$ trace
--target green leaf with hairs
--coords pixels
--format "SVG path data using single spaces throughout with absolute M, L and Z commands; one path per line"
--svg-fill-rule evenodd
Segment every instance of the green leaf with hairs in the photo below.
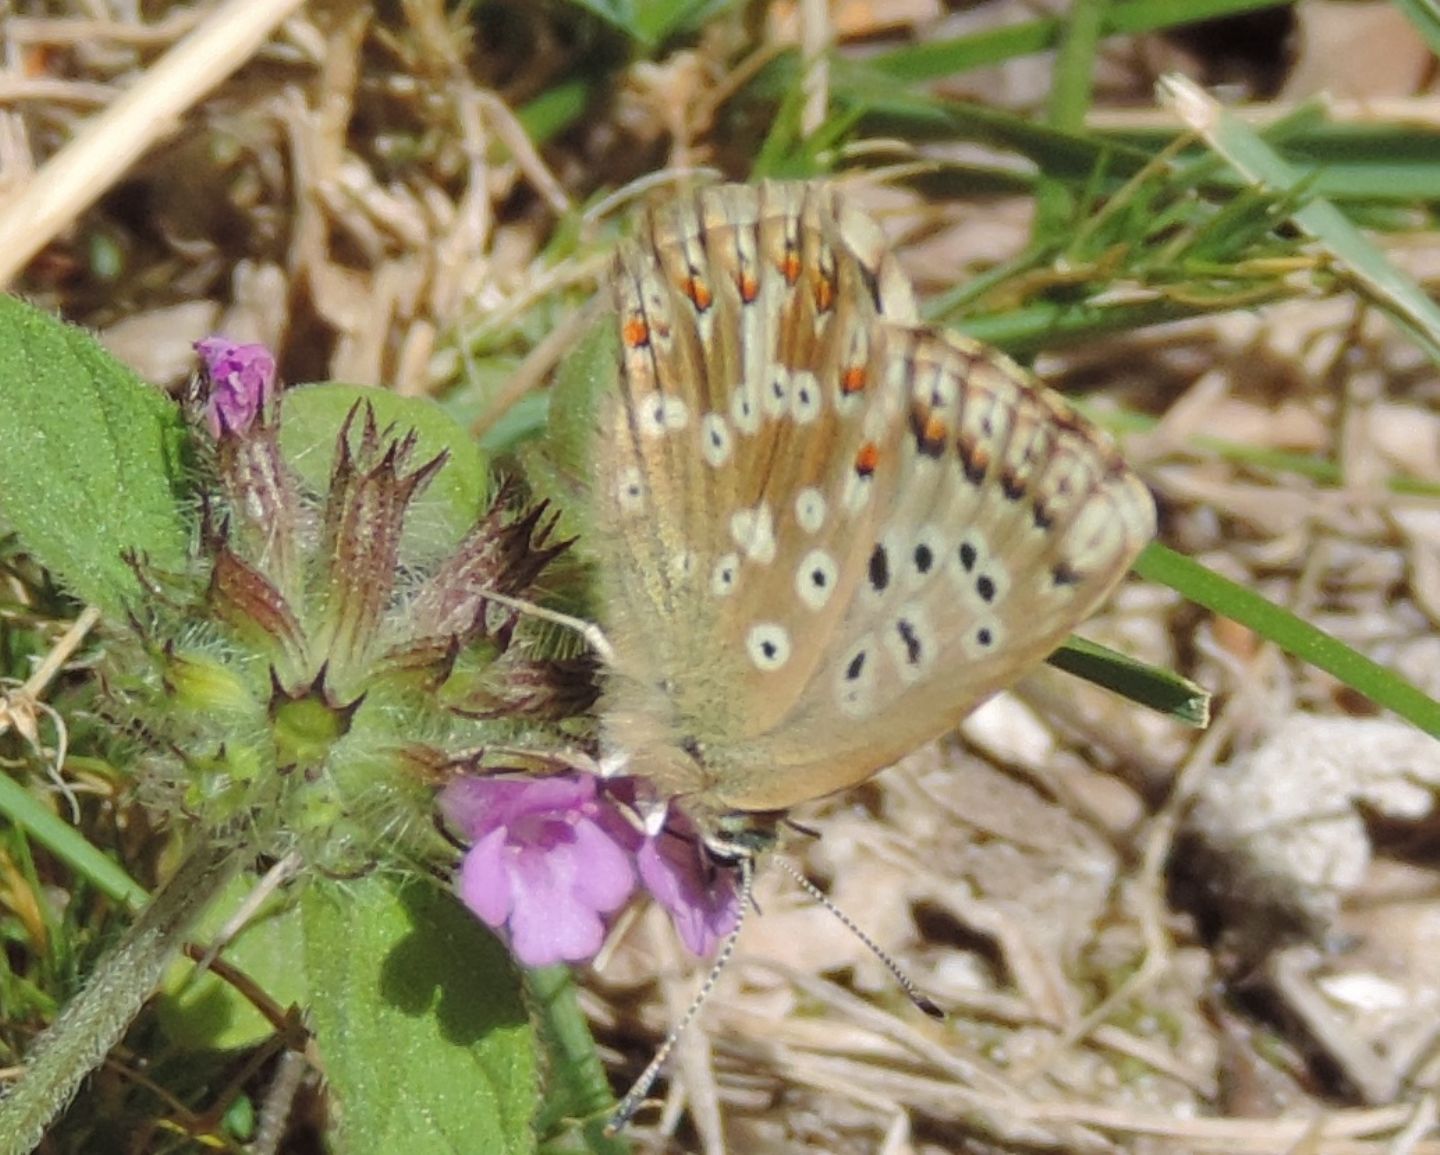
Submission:
M 183 567 L 190 536 L 178 482 L 185 427 L 176 405 L 105 351 L 89 334 L 11 296 L 0 295 L 0 513 L 17 533 L 24 547 L 76 597 L 95 604 L 110 615 L 122 614 L 140 595 L 141 586 L 126 558 L 131 554 L 164 571 Z
M 520 994 L 519 976 L 503 947 L 452 897 L 424 879 L 408 882 L 375 874 L 342 884 L 314 878 L 303 892 L 306 976 L 311 993 L 311 1017 L 342 1136 L 345 1155 L 472 1155 L 524 1155 L 537 1147 L 531 1124 L 540 1103 L 534 1032 Z

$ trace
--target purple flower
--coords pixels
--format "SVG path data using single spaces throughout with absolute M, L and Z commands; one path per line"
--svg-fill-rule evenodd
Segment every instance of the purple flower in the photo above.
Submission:
M 599 951 L 605 934 L 605 918 L 625 904 L 636 884 L 629 848 L 635 837 L 618 813 L 596 795 L 596 779 L 587 775 L 558 775 L 536 779 L 464 778 L 446 788 L 439 803 L 445 816 L 472 844 L 463 861 L 459 881 L 460 898 L 481 920 L 506 937 L 518 961 L 530 966 L 586 961 Z
M 689 830 L 677 830 L 673 809 L 669 824 L 658 834 L 645 840 L 635 856 L 642 884 L 670 914 L 676 930 L 689 950 L 697 956 L 707 956 L 735 927 L 740 911 L 735 869 L 719 866 L 709 859 L 700 840 Z
M 210 389 L 205 405 L 205 420 L 212 436 L 218 440 L 224 435 L 244 434 L 272 396 L 275 388 L 276 366 L 272 353 L 262 344 L 237 344 L 219 336 L 212 336 L 196 342 L 194 347 L 201 358 Z

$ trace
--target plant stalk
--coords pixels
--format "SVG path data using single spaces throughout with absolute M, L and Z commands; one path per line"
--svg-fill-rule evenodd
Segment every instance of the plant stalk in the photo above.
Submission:
M 0 1155 L 28 1155 L 40 1142 L 47 1127 L 67 1105 L 87 1075 L 100 1064 L 123 1035 L 161 979 L 165 967 L 177 953 L 188 930 L 234 874 L 242 858 L 232 842 L 206 835 L 149 903 L 116 946 L 105 955 L 85 986 L 33 1045 L 21 1076 L 0 1099 Z

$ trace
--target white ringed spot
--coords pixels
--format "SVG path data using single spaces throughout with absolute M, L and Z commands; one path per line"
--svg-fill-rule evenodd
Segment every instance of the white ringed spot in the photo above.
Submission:
M 885 647 L 902 682 L 909 684 L 917 681 L 933 663 L 938 646 L 921 605 L 909 602 L 892 618 L 883 638 Z
M 893 535 L 889 535 L 875 544 L 866 562 L 864 586 L 864 595 L 871 604 L 877 604 L 886 597 L 894 579 L 897 558 Z
M 824 526 L 827 510 L 827 504 L 823 493 L 815 486 L 803 488 L 797 495 L 795 501 L 795 520 L 802 530 L 808 534 L 815 534 Z
M 740 567 L 740 556 L 734 552 L 729 552 L 717 559 L 712 571 L 710 583 L 711 593 L 717 597 L 725 597 L 734 592 L 738 583 Z
M 689 410 L 684 401 L 678 397 L 668 396 L 657 391 L 640 398 L 637 403 L 637 423 L 640 434 L 647 438 L 662 436 L 667 433 L 684 429 L 689 424 Z
M 922 585 L 939 571 L 945 560 L 945 547 L 938 534 L 930 527 L 924 527 L 916 534 L 905 559 L 907 583 L 912 588 Z
M 622 472 L 617 481 L 616 495 L 620 510 L 624 513 L 635 513 L 645 506 L 645 492 L 642 476 L 638 467 L 630 467 Z
M 981 659 L 993 657 L 1005 640 L 1005 635 L 995 615 L 985 615 L 972 620 L 961 634 L 961 647 L 965 654 L 974 659 Z
M 807 370 L 793 373 L 791 384 L 790 413 L 797 425 L 809 424 L 819 416 L 822 406 L 822 395 L 820 385 L 814 374 Z
M 700 433 L 702 457 L 711 468 L 718 468 L 729 460 L 733 447 L 733 438 L 728 424 L 721 415 L 712 412 L 704 415 L 701 421 Z
M 975 530 L 970 530 L 965 533 L 952 551 L 953 567 L 951 573 L 956 583 L 962 590 L 971 586 L 988 557 L 984 537 Z
M 668 562 L 668 570 L 673 581 L 684 581 L 690 578 L 695 571 L 698 559 L 694 550 L 685 549 L 672 554 Z
M 836 672 L 835 692 L 841 712 L 853 718 L 862 718 L 873 712 L 875 705 L 876 670 L 878 657 L 873 637 L 868 635 L 858 641 L 841 659 Z
M 730 411 L 731 422 L 740 434 L 752 435 L 759 431 L 761 420 L 761 413 L 752 389 L 743 382 L 736 386 L 731 400 Z
M 764 414 L 771 419 L 778 419 L 785 415 L 789 407 L 791 391 L 791 372 L 786 366 L 776 364 L 771 367 L 766 384 L 761 395 L 761 403 Z
M 791 644 L 788 632 L 777 623 L 765 622 L 752 627 L 747 636 L 747 651 L 753 664 L 762 672 L 772 672 L 780 669 L 787 663 L 791 655 Z
M 811 611 L 819 611 L 828 603 L 838 584 L 838 567 L 833 557 L 825 550 L 815 549 L 808 552 L 800 563 L 795 575 L 795 588 L 800 599 Z

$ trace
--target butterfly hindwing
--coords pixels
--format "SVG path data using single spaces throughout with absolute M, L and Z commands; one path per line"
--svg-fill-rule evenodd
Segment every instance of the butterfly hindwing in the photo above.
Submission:
M 1153 501 L 1105 436 L 1006 358 L 974 342 L 915 328 L 880 326 L 876 369 L 906 382 L 906 403 L 888 428 L 876 474 L 894 474 L 876 489 L 883 502 L 872 521 L 860 581 L 820 666 L 791 710 L 768 733 L 728 751 L 734 761 L 721 772 L 723 802 L 740 810 L 774 810 L 851 785 L 951 728 L 975 706 L 1055 649 L 1117 583 L 1154 531 Z

